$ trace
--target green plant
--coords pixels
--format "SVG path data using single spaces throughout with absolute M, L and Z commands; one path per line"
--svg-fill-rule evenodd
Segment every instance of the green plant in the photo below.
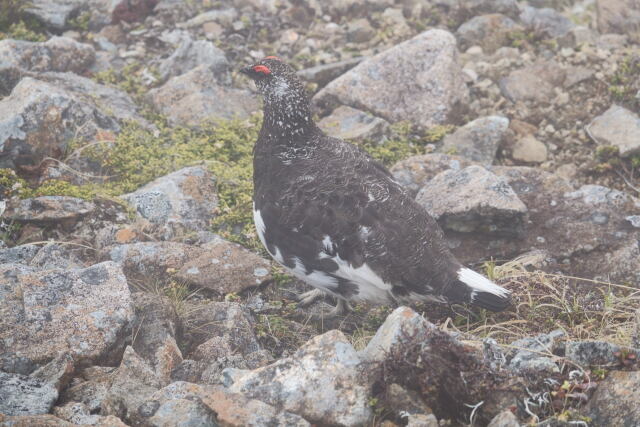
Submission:
M 28 16 L 26 12 L 32 5 L 31 1 L 19 0 L 0 0 L 0 39 L 7 39 L 7 38 L 32 41 L 42 41 L 46 40 L 41 24 L 32 17 Z

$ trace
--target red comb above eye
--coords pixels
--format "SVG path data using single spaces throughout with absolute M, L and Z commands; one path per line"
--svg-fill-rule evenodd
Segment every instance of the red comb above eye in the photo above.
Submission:
M 281 59 L 276 56 L 268 56 L 263 59 L 269 59 L 276 60 L 281 61 L 279 60 Z
M 256 65 L 258 66 L 254 66 L 253 69 L 255 72 L 262 73 L 266 75 L 271 74 L 271 70 L 266 66 L 262 65 Z

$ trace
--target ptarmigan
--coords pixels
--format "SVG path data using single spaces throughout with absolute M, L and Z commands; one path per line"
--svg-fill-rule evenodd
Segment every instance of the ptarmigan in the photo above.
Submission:
M 462 266 L 448 249 L 439 225 L 422 207 L 415 202 L 384 167 L 357 146 L 324 134 L 313 121 L 309 102 L 302 84 L 291 67 L 275 57 L 267 57 L 255 65 L 244 68 L 240 71 L 252 78 L 264 99 L 264 119 L 254 150 L 254 222 L 260 239 L 272 257 L 296 276 L 317 289 L 302 295 L 301 305 L 309 304 L 325 293 L 335 296 L 339 303 L 330 315 L 344 314 L 349 308 L 348 301 L 364 301 L 381 304 L 431 300 L 446 303 L 470 303 L 494 311 L 505 309 L 510 303 L 509 291 L 497 285 L 482 275 Z

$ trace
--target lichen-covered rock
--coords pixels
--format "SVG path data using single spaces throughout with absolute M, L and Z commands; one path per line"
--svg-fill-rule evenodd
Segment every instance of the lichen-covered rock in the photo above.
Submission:
M 173 383 L 158 391 L 145 403 L 144 408 L 150 408 L 147 414 L 149 424 L 153 426 L 183 425 L 188 426 L 214 426 L 221 425 L 231 427 L 278 425 L 300 427 L 306 427 L 311 425 L 299 416 L 275 408 L 258 400 L 248 398 L 240 394 L 232 393 L 221 387 L 206 386 L 179 381 Z M 212 420 L 211 414 L 215 414 Z
M 120 196 L 129 202 L 139 215 L 158 227 L 158 233 L 167 240 L 176 235 L 188 231 L 199 231 L 208 229 L 211 220 L 215 215 L 218 204 L 214 178 L 207 169 L 201 166 L 186 167 L 157 179 L 131 193 Z
M 524 225 L 526 220 L 527 208 L 504 178 L 499 177 L 479 166 L 470 166 L 459 171 L 448 170 L 436 176 L 423 187 L 416 197 L 416 201 L 424 207 L 446 229 L 462 232 L 482 231 L 491 233 L 516 235 L 524 233 Z
M 77 427 L 77 425 L 64 420 L 49 414 L 41 415 L 13 416 L 6 417 L 0 413 L 0 426 L 5 427 L 32 427 L 36 426 L 41 427 Z
M 73 361 L 67 353 L 57 357 L 46 365 L 29 375 L 7 373 L 0 371 L 0 410 L 0 414 L 13 416 L 22 415 L 36 415 L 48 413 L 58 398 L 60 392 L 69 381 L 74 369 Z
M 133 296 L 136 318 L 132 325 L 132 330 L 136 331 L 131 344 L 136 353 L 146 360 L 154 370 L 157 377 L 162 384 L 168 384 L 172 372 L 182 361 L 182 354 L 176 342 L 176 336 L 178 325 L 177 313 L 168 298 L 160 295 L 138 292 L 131 295 Z
M 59 405 L 79 403 L 86 406 L 91 414 L 100 412 L 101 405 L 108 393 L 115 373 L 118 368 L 93 366 L 95 367 L 86 368 L 80 372 L 78 377 L 74 378 L 74 382 L 66 389 L 62 393 L 58 402 Z
M 189 71 L 201 65 L 206 65 L 217 81 L 222 84 L 226 84 L 230 83 L 230 65 L 223 51 L 217 47 L 210 41 L 202 40 L 195 41 L 189 38 L 182 42 L 174 52 L 169 57 L 162 61 L 158 67 L 161 79 L 166 79 L 170 77 L 177 76 Z
M 72 139 L 91 139 L 101 131 L 118 132 L 122 121 L 133 120 L 146 126 L 147 122 L 138 115 L 136 106 L 127 94 L 116 89 L 98 84 L 91 80 L 71 73 L 59 73 L 50 72 L 39 74 L 37 78 L 25 77 L 14 87 L 10 95 L 0 100 L 0 167 L 37 166 L 46 157 L 60 157 Z
M 329 135 L 337 138 L 354 140 L 361 139 L 380 141 L 389 127 L 389 123 L 383 119 L 353 108 L 345 106 L 339 106 L 331 115 L 324 118 L 318 122 L 318 126 Z
M 27 272 L 9 264 L 0 266 L 1 277 L 0 282 L 0 341 L 0 361 L 2 370 L 9 371 L 16 370 L 15 361 L 20 358 L 24 363 L 39 364 L 47 363 L 60 353 L 71 353 L 78 364 L 111 359 L 122 344 L 133 316 L 132 302 L 126 280 L 120 267 L 112 262 L 104 262 L 84 269 L 72 270 L 57 269 Z
M 169 79 L 164 85 L 149 92 L 146 99 L 160 112 L 166 115 L 172 124 L 197 125 L 208 119 L 222 119 L 245 118 L 259 109 L 256 96 L 245 90 L 232 88 L 220 85 L 214 73 L 208 65 L 201 65 L 186 73 Z
M 520 339 L 511 343 L 509 347 L 513 349 L 509 362 L 509 367 L 515 371 L 524 373 L 553 372 L 559 372 L 558 366 L 553 359 L 553 351 L 556 344 L 556 340 L 564 335 L 564 332 L 559 329 L 548 334 L 542 334 L 535 337 Z
M 523 28 L 507 16 L 500 14 L 488 14 L 474 17 L 460 26 L 456 32 L 456 36 L 460 44 L 461 49 L 464 50 L 472 46 L 481 46 L 485 52 L 492 53 L 501 47 L 509 44 L 511 35 L 515 31 L 522 31 Z
M 611 146 L 618 147 L 621 157 L 629 157 L 640 153 L 640 116 L 627 109 L 613 104 L 609 109 L 599 116 L 594 119 L 588 127 L 589 134 L 595 141 L 599 145 Z
M 598 387 L 588 403 L 585 413 L 591 418 L 593 425 L 604 426 L 633 426 L 640 425 L 640 405 L 638 405 L 636 390 L 640 387 L 640 371 L 613 371 L 608 374 L 606 379 L 599 383 Z
M 468 94 L 457 59 L 457 51 L 455 39 L 450 33 L 442 30 L 429 30 L 362 62 L 330 83 L 314 96 L 314 101 L 326 110 L 330 110 L 340 104 L 367 111 L 390 122 L 407 120 L 420 127 L 427 128 L 447 121 L 454 105 L 467 99 Z
M 27 8 L 27 12 L 35 16 L 47 25 L 57 30 L 61 30 L 65 28 L 68 20 L 71 16 L 79 11 L 82 7 L 86 5 L 86 0 L 32 0 Z
M 470 122 L 458 129 L 452 134 L 445 136 L 441 150 L 444 153 L 452 152 L 462 157 L 466 158 L 484 165 L 491 165 L 495 157 L 497 150 L 509 127 L 509 119 L 501 116 L 489 116 L 476 119 Z
M 12 263 L 28 265 L 38 252 L 41 248 L 39 246 L 30 244 L 26 244 L 7 248 L 0 249 L 0 264 L 8 264 Z
M 544 8 L 540 9 L 525 5 L 520 15 L 520 20 L 528 29 L 532 30 L 539 36 L 547 38 L 556 38 L 566 35 L 574 25 L 569 19 L 553 9 L 549 8 Z
M 135 425 L 141 423 L 145 415 L 144 410 L 141 406 L 151 395 L 161 388 L 161 383 L 150 366 L 129 346 L 125 350 L 121 363 L 111 379 L 109 388 L 100 404 L 100 415 L 113 415 Z
M 57 417 L 77 425 L 103 427 L 128 427 L 120 419 L 111 415 L 109 416 L 103 416 L 91 413 L 87 405 L 79 402 L 70 402 L 63 406 L 58 406 L 53 409 L 53 414 Z
M 270 262 L 237 244 L 229 242 L 220 238 L 216 238 L 211 242 L 203 244 L 199 249 L 199 253 L 187 261 L 179 270 L 176 275 L 177 278 L 189 284 L 211 290 L 222 295 L 230 293 L 239 293 L 249 288 L 254 287 L 271 278 Z
M 279 360 L 272 364 L 250 372 L 242 376 L 230 387 L 230 391 L 242 394 L 299 415 L 311 422 L 351 426 L 367 424 L 373 415 L 369 403 L 370 386 L 367 379 L 361 372 L 361 361 L 356 352 L 341 332 L 335 330 L 313 338 L 290 357 Z
M 450 169 L 457 171 L 469 166 L 473 163 L 461 156 L 436 153 L 412 156 L 393 165 L 390 170 L 396 180 L 410 191 L 414 196 L 428 182 L 434 177 L 440 173 Z
M 640 42 L 640 3 L 636 0 L 596 0 L 597 22 L 599 31 L 603 34 L 612 33 L 624 34 L 629 36 L 633 41 Z
M 95 59 L 95 51 L 91 45 L 81 43 L 69 38 L 55 36 L 45 42 L 32 42 L 21 40 L 6 39 L 0 41 L 0 95 L 8 95 L 25 72 L 42 72 L 51 71 L 80 73 L 89 67 Z
M 167 268 L 176 271 L 176 278 L 184 283 L 205 288 L 222 295 L 241 292 L 248 288 L 254 287 L 271 277 L 269 262 L 237 244 L 226 241 L 220 238 L 214 240 L 201 246 L 197 246 L 174 242 L 144 242 L 112 246 L 105 249 L 103 257 L 120 263 L 128 277 L 139 278 L 166 278 Z
M 582 367 L 601 366 L 614 366 L 618 364 L 620 360 L 616 353 L 622 351 L 618 345 L 612 343 L 601 341 L 569 341 L 565 343 L 565 357 Z
M 7 219 L 19 222 L 46 223 L 63 222 L 67 221 L 74 222 L 94 211 L 96 206 L 93 203 L 77 198 L 65 196 L 40 196 L 40 197 L 25 199 L 13 199 L 7 203 L 6 209 L 2 216 Z

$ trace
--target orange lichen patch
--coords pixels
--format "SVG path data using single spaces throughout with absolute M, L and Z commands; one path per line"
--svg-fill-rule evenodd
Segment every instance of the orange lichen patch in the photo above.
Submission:
M 115 234 L 115 238 L 117 242 L 122 244 L 127 243 L 129 243 L 135 240 L 138 236 L 138 235 L 137 231 L 131 228 L 125 228 L 118 230 Z

